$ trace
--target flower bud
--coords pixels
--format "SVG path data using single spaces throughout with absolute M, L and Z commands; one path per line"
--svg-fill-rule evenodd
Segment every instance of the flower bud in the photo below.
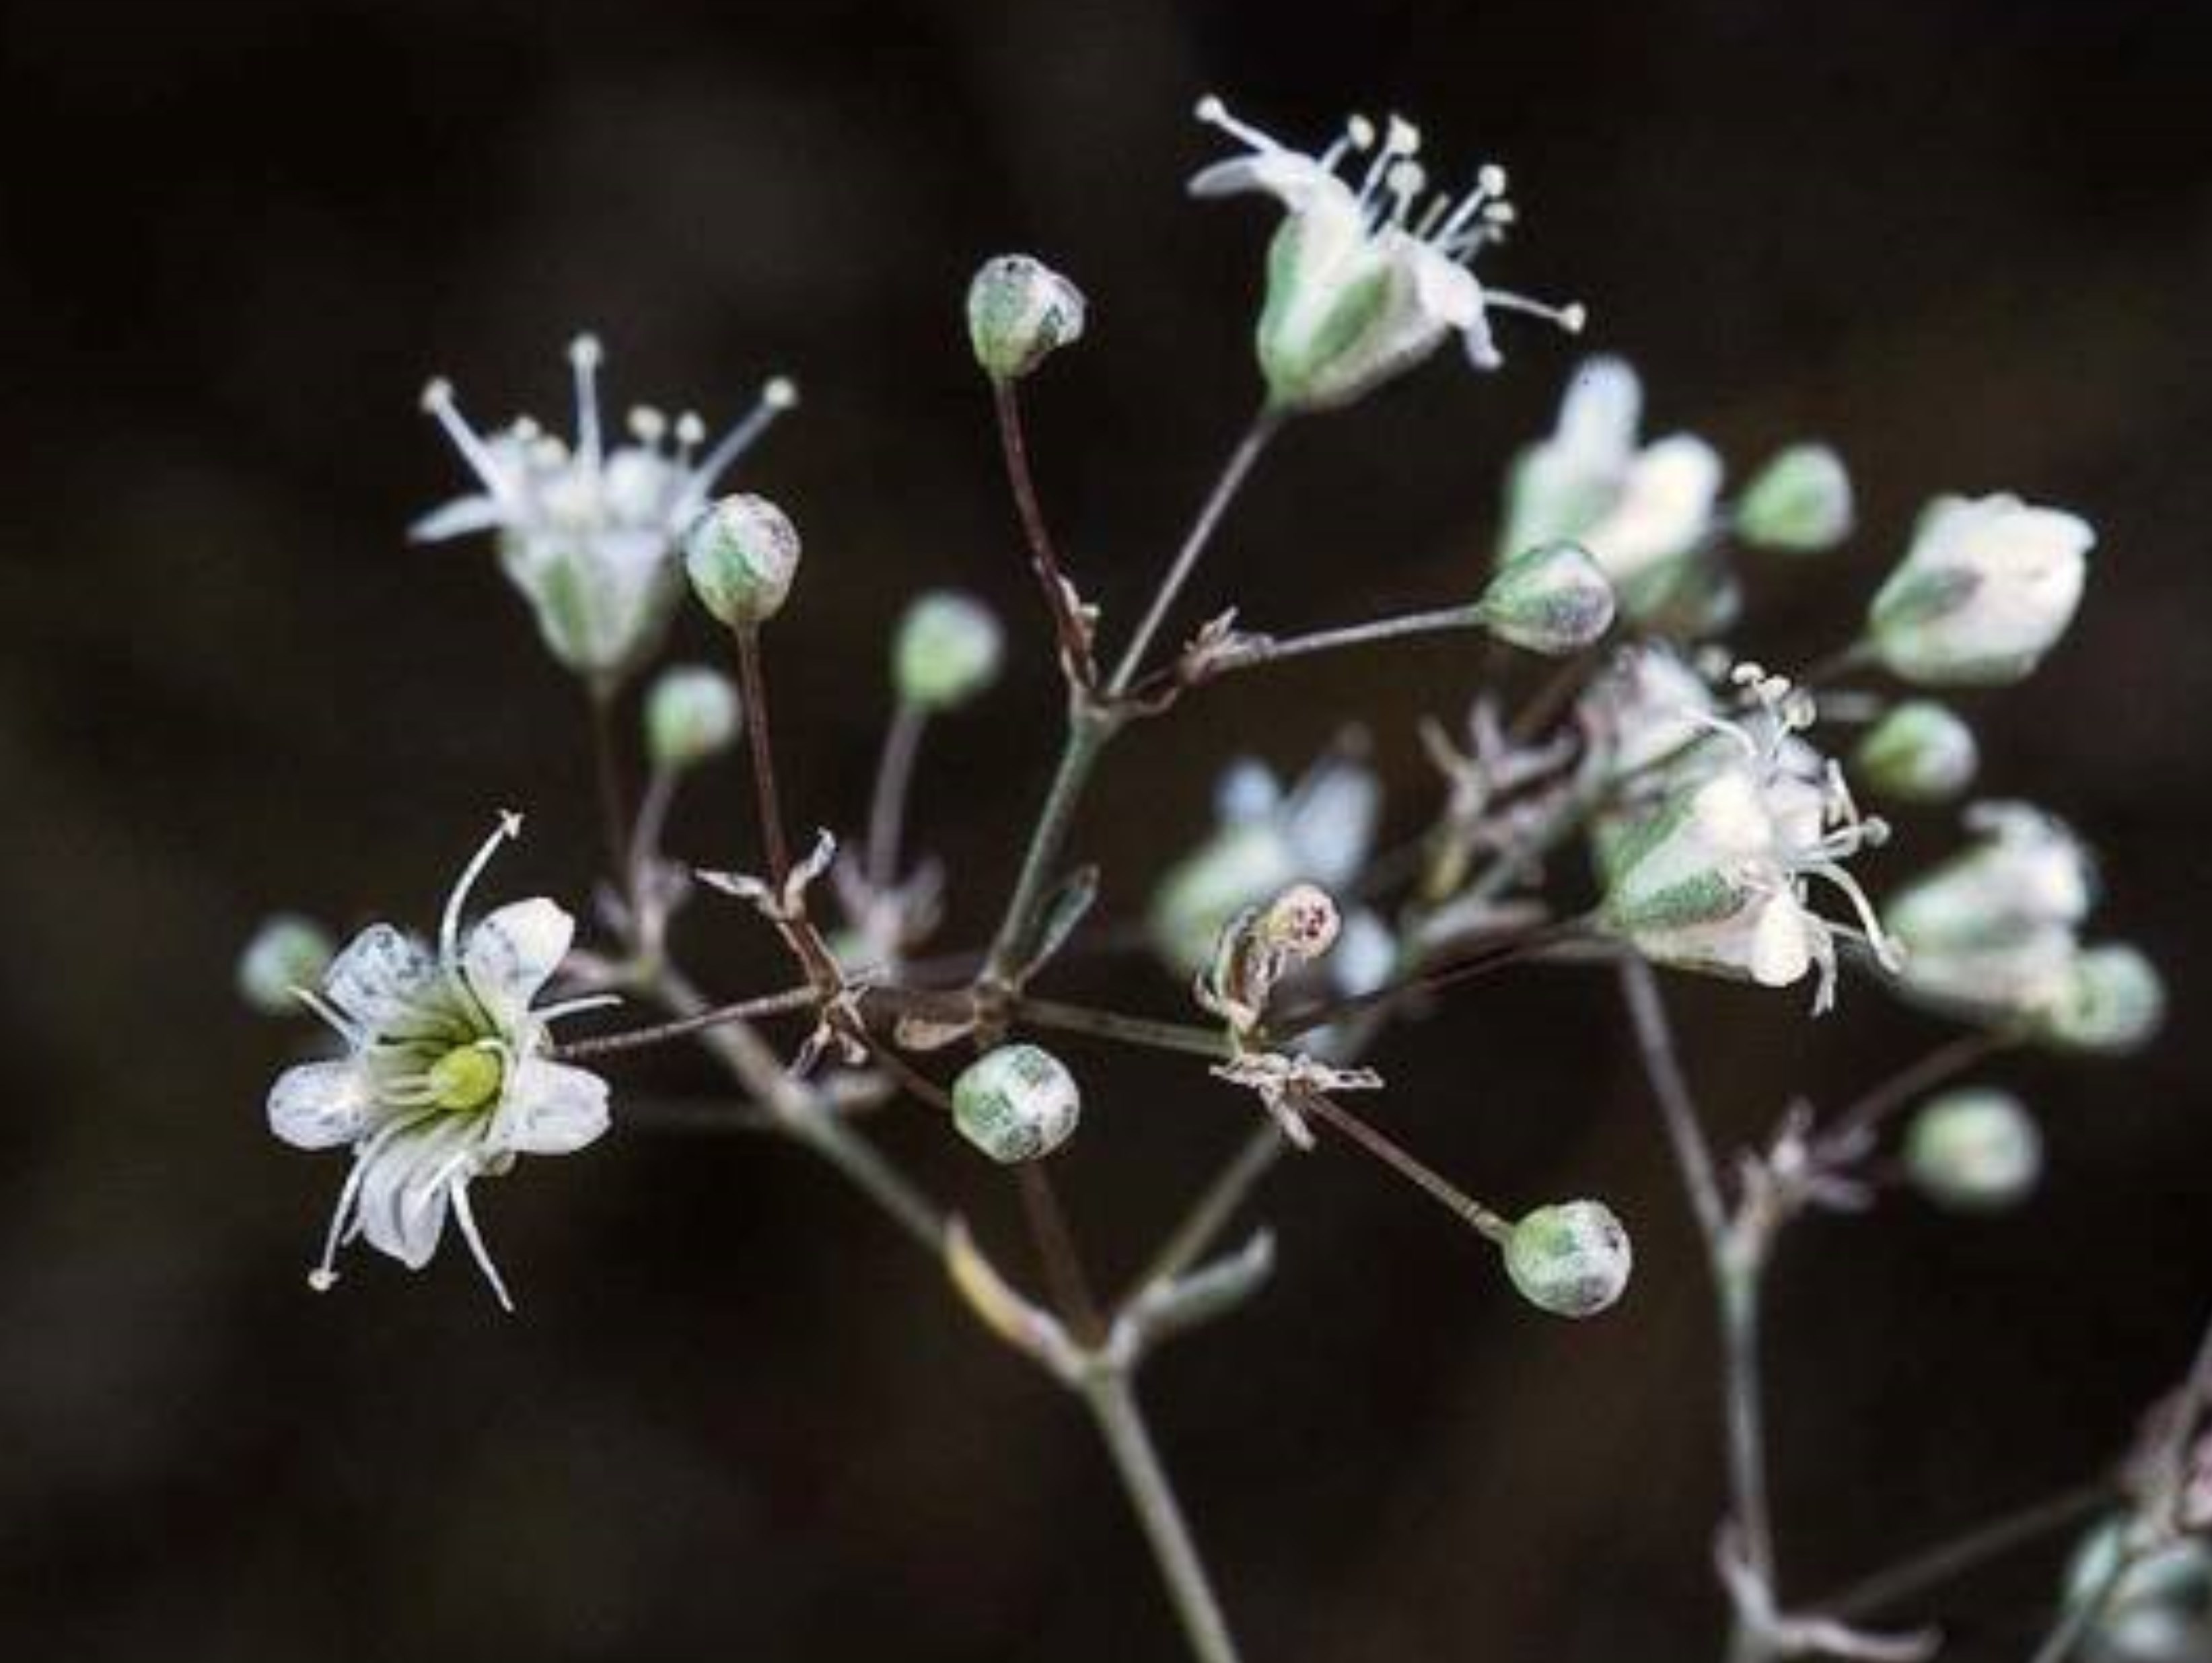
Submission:
M 279 913 L 270 916 L 259 926 L 240 954 L 236 968 L 236 986 L 240 997 L 252 1008 L 266 1015 L 290 1015 L 301 1009 L 293 990 L 319 986 L 332 957 L 335 947 L 325 932 L 312 920 L 295 913 Z
M 2139 1552 L 2123 1571 L 2120 1560 L 2130 1546 L 2126 1522 L 2112 1518 L 2098 1526 L 2081 1543 L 2067 1571 L 2066 1603 L 2073 1610 L 2095 1600 L 2100 1605 L 2084 1654 L 2095 1663 L 2200 1663 L 2212 1650 L 2212 1547 L 2198 1538 L 2185 1537 Z
M 1029 375 L 1051 352 L 1081 339 L 1087 310 L 1085 297 L 1072 282 L 1028 255 L 1013 254 L 990 258 L 977 270 L 967 296 L 967 321 L 975 361 L 994 382 L 1004 383 Z
M 2081 950 L 2075 955 L 2033 1023 L 2037 1037 L 2057 1049 L 2102 1054 L 2122 1054 L 2138 1050 L 2154 1037 L 2163 1022 L 2166 1000 L 2163 980 L 2148 958 L 2131 945 L 2113 944 Z
M 1297 883 L 1277 895 L 1260 914 L 1255 929 L 1260 942 L 1270 950 L 1300 963 L 1310 963 L 1325 956 L 1335 944 L 1341 928 L 1341 917 L 1336 903 L 1324 889 L 1310 883 Z
M 678 666 L 664 671 L 653 683 L 647 700 L 646 728 L 648 751 L 655 768 L 677 772 L 694 766 L 731 745 L 738 731 L 741 712 L 737 690 L 726 676 L 703 666 Z
M 1978 750 L 1972 727 L 1947 707 L 1929 700 L 1911 700 L 1898 704 L 1870 728 L 1860 743 L 1856 756 L 1856 770 L 1877 792 L 1903 803 L 1933 804 L 1951 800 L 1967 790 L 1978 769 Z
M 1514 1226 L 1503 1247 L 1507 1272 L 1516 1290 L 1533 1304 L 1551 1314 L 1574 1318 L 1592 1316 L 1614 1304 L 1626 1287 L 1632 1266 L 1632 1242 L 1619 1219 L 1605 1204 L 1590 1200 L 1578 1200 L 1537 1208 Z
M 1540 544 L 1511 556 L 1500 566 L 1478 604 L 1477 611 L 1493 636 L 1530 652 L 1557 657 L 1595 643 L 1610 628 L 1616 610 L 1613 587 L 1589 551 L 1569 541 Z
M 692 522 L 684 538 L 685 567 L 701 602 L 717 620 L 734 628 L 752 628 L 775 616 L 783 607 L 799 567 L 801 550 L 798 531 L 781 509 L 763 497 L 740 494 L 720 499 Z
M 1056 1150 L 1075 1130 L 1080 1113 L 1080 1096 L 1074 1078 L 1055 1056 L 1035 1045 L 1018 1043 L 999 1047 L 965 1069 L 954 1083 L 954 1124 L 963 1137 L 997 1162 L 1012 1164 L 1038 1158 Z
M 1734 527 L 1743 541 L 1754 546 L 1795 552 L 1818 552 L 1834 546 L 1851 532 L 1854 517 L 1853 496 L 1848 474 L 1838 453 L 1826 445 L 1806 443 L 1790 446 L 1775 456 L 1753 479 L 1736 506 Z
M 1904 680 L 1928 685 L 2000 685 L 2024 679 L 2068 628 L 2080 604 L 2094 533 L 2087 523 L 2068 513 L 2029 506 L 2008 495 L 1974 499 L 1941 498 L 1924 512 L 1908 554 L 1875 596 L 1869 614 L 1871 640 L 1881 663 Z
M 984 604 L 964 594 L 943 590 L 922 596 L 909 607 L 899 627 L 893 653 L 893 679 L 901 701 L 932 712 L 952 709 L 985 691 L 997 678 L 1003 654 L 1003 631 L 994 615 Z
M 1984 1087 L 1946 1091 L 1929 1100 L 1915 1114 L 1905 1139 L 1905 1168 L 1916 1187 L 1937 1204 L 1966 1211 L 1998 1211 L 2026 1199 L 2036 1185 L 2042 1165 L 2042 1141 L 2038 1127 L 2022 1104 L 2008 1093 Z

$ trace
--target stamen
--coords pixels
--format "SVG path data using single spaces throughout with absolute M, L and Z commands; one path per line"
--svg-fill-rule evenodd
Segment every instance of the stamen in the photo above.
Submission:
M 459 968 L 459 934 L 463 907 L 472 886 L 502 841 L 520 837 L 524 818 L 517 812 L 501 810 L 498 823 L 467 865 L 449 896 L 441 920 L 440 937 L 441 960 L 451 972 Z
M 492 1259 L 477 1223 L 468 1196 L 468 1183 L 465 1180 L 453 1187 L 451 1203 L 457 1225 L 504 1312 L 513 1315 L 515 1307 Z
M 364 1037 L 362 1030 L 322 994 L 313 990 L 295 986 L 289 991 L 304 1006 L 352 1045 L 359 1045 Z
M 678 418 L 674 429 L 676 440 L 676 461 L 679 469 L 688 470 L 699 445 L 703 441 L 706 431 L 703 422 L 696 414 L 687 410 Z
M 657 446 L 668 432 L 668 420 L 662 412 L 652 406 L 636 405 L 628 412 L 627 426 L 634 437 L 648 446 Z
M 574 379 L 578 452 L 589 466 L 597 467 L 601 455 L 600 421 L 595 374 L 604 355 L 601 344 L 597 337 L 586 332 L 576 337 L 568 349 Z
M 1510 206 L 1502 201 L 1506 186 L 1504 169 L 1493 162 L 1485 164 L 1478 169 L 1475 185 L 1442 230 L 1441 235 L 1447 238 L 1457 236 L 1468 228 L 1479 215 L 1489 218 L 1492 210 L 1504 208 L 1510 218 Z
M 1490 289 L 1486 292 L 1486 302 L 1491 308 L 1531 315 L 1551 322 L 1569 334 L 1579 334 L 1587 324 L 1587 310 L 1580 302 L 1555 307 L 1510 291 Z
M 1194 108 L 1195 118 L 1200 121 L 1224 132 L 1256 151 L 1266 153 L 1279 151 L 1285 148 L 1264 132 L 1233 117 L 1219 97 L 1210 94 L 1200 100 Z
M 693 470 L 678 505 L 678 518 L 687 517 L 690 511 L 700 505 L 718 478 L 774 424 L 778 417 L 798 404 L 798 391 L 789 379 L 777 376 L 765 384 L 754 407 L 720 440 Z
M 356 1158 L 341 1190 L 328 1227 L 324 1248 L 318 1264 L 307 1273 L 307 1285 L 317 1293 L 326 1292 L 336 1284 L 338 1278 L 334 1259 L 340 1247 L 359 1194 L 366 1168 L 368 1151 L 366 1148 Z
M 542 1024 L 587 1011 L 617 1006 L 624 1002 L 619 994 L 602 993 L 579 997 L 537 1009 L 532 1014 Z
M 506 500 L 512 491 L 496 458 L 482 438 L 460 413 L 450 382 L 440 377 L 427 383 L 421 398 L 422 408 L 436 420 L 460 455 L 491 495 Z
M 1869 897 L 1855 878 L 1841 866 L 1827 860 L 1808 865 L 1805 870 L 1828 881 L 1844 894 L 1862 922 L 1867 943 L 1883 968 L 1893 973 L 1901 967 L 1902 956 L 1897 944 L 1887 933 Z
M 1402 227 L 1413 203 L 1418 197 L 1426 184 L 1426 173 L 1419 162 L 1407 159 L 1394 164 L 1386 179 L 1386 188 L 1395 199 L 1396 205 L 1391 216 L 1394 222 Z

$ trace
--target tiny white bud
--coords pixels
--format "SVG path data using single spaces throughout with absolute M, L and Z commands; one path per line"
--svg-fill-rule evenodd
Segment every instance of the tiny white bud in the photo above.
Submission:
M 1503 1247 L 1507 1272 L 1516 1290 L 1531 1303 L 1551 1314 L 1573 1318 L 1590 1317 L 1613 1305 L 1626 1290 L 1632 1268 L 1632 1248 L 1625 1228 L 1609 1207 L 1595 1200 L 1577 1200 L 1536 1208 L 1515 1224 Z
M 721 498 L 702 513 L 684 534 L 685 570 L 702 604 L 720 622 L 733 628 L 754 627 L 776 616 L 785 603 L 800 561 L 800 541 L 795 527 L 781 509 L 763 497 L 741 494 Z
M 1944 1091 L 1917 1109 L 1904 1141 L 1905 1169 L 1915 1187 L 1937 1204 L 1968 1211 L 2000 1210 L 2024 1199 L 2034 1188 L 2042 1167 L 2042 1138 L 2035 1122 L 2020 1101 L 2008 1093 L 1985 1087 Z
M 967 297 L 967 318 L 971 343 L 977 362 L 994 382 L 1008 382 L 1030 374 L 1051 352 L 1081 339 L 1086 319 L 1085 298 L 1070 281 L 1029 255 L 1013 254 L 988 259 L 975 274 Z
M 937 591 L 919 598 L 908 609 L 900 624 L 894 645 L 892 670 L 895 687 L 902 701 L 924 710 L 944 711 L 963 705 L 988 689 L 999 675 L 1003 655 L 1003 629 L 994 615 L 980 601 L 957 592 Z
M 1735 527 L 1744 541 L 1756 546 L 1795 552 L 1816 552 L 1832 547 L 1849 535 L 1854 522 L 1853 495 L 1848 473 L 1838 452 L 1824 444 L 1805 443 L 1789 447 L 1771 458 L 1747 487 L 1735 511 Z
M 2019 681 L 2030 673 L 2069 627 L 2081 599 L 2094 533 L 2087 523 L 2071 513 L 2027 505 L 2007 495 L 1975 500 L 1941 499 L 1924 511 L 1909 553 L 1876 594 L 1869 612 L 1869 636 L 1882 665 L 1904 680 L 1926 685 L 1998 685 Z
M 738 692 L 728 678 L 711 668 L 688 665 L 672 668 L 659 674 L 648 692 L 646 706 L 646 734 L 649 755 L 657 768 L 671 770 L 688 769 L 730 745 L 736 736 L 741 713 Z
M 996 1162 L 1015 1164 L 1042 1157 L 1063 1144 L 1076 1129 L 1080 1112 L 1080 1094 L 1073 1077 L 1054 1055 L 1033 1044 L 1018 1043 L 999 1047 L 967 1067 L 957 1079 L 952 1092 L 956 1127 L 964 1138 Z
M 1613 586 L 1590 553 L 1574 543 L 1562 541 L 1540 544 L 1509 557 L 1498 569 L 1476 607 L 1486 627 L 1496 637 L 1531 652 L 1553 656 L 1567 654 L 1595 642 L 1611 627 L 1617 609 Z
M 2104 1054 L 2122 1054 L 2141 1049 L 2161 1027 L 2167 1001 L 2162 979 L 2149 960 L 2132 945 L 2113 944 L 2084 950 L 2075 954 L 2057 981 L 2049 1002 L 2038 1014 L 2033 1025 L 2037 1037 L 2057 1049 Z
M 331 962 L 335 947 L 327 933 L 313 920 L 294 913 L 277 913 L 267 918 L 257 929 L 240 954 L 236 968 L 236 985 L 241 998 L 252 1009 L 269 1015 L 295 1015 L 302 1009 L 294 990 L 318 986 Z
M 1867 731 L 1855 754 L 1856 772 L 1878 793 L 1906 803 L 1933 804 L 1954 799 L 1971 786 L 1978 767 L 1978 748 L 1972 728 L 1948 707 L 1929 700 L 1910 700 L 1895 706 Z

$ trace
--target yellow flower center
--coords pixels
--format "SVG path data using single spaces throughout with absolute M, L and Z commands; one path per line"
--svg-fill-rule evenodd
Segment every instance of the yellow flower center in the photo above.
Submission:
M 469 1045 L 447 1051 L 428 1069 L 428 1084 L 439 1107 L 453 1111 L 469 1111 L 483 1108 L 497 1096 L 502 1082 L 503 1066 L 497 1052 L 485 1047 Z

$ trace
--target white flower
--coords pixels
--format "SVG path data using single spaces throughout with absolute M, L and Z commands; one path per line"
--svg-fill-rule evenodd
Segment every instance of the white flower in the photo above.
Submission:
M 1231 116 L 1219 100 L 1210 96 L 1197 106 L 1197 117 L 1246 146 L 1250 154 L 1208 167 L 1189 182 L 1192 194 L 1208 197 L 1256 189 L 1277 197 L 1287 212 L 1270 252 L 1267 294 L 1255 342 L 1274 407 L 1285 411 L 1320 410 L 1344 405 L 1421 361 L 1455 332 L 1474 367 L 1492 370 L 1502 361 L 1488 323 L 1492 309 L 1530 313 L 1575 332 L 1585 320 L 1580 306 L 1553 307 L 1482 285 L 1469 268 L 1477 253 L 1502 236 L 1513 218 L 1504 170 L 1491 163 L 1478 170 L 1474 187 L 1455 203 L 1444 192 L 1429 196 L 1416 128 L 1393 116 L 1379 138 L 1371 123 L 1355 115 L 1335 142 L 1316 157 L 1297 152 Z M 1373 152 L 1357 186 L 1336 172 L 1347 157 Z
M 1652 812 L 1625 830 L 1609 854 L 1610 881 L 1601 910 L 1607 926 L 1655 962 L 1780 986 L 1792 985 L 1817 968 L 1816 1013 L 1832 1004 L 1838 939 L 1862 941 L 1887 965 L 1894 951 L 1870 903 L 1841 862 L 1887 835 L 1883 822 L 1860 817 L 1839 769 L 1794 736 L 1812 720 L 1811 703 L 1784 680 L 1744 665 L 1735 675 L 1760 706 L 1748 724 L 1707 719 L 1725 744 L 1702 748 L 1698 769 L 1687 774 Z M 1843 892 L 1856 915 L 1857 928 L 1820 917 L 1808 906 L 1808 880 L 1818 877 Z
M 2002 684 L 2025 678 L 2068 628 L 2081 599 L 2094 530 L 2077 516 L 2000 495 L 1975 499 L 1940 498 L 1923 513 L 1910 550 L 1875 596 L 1869 614 L 1872 644 L 1881 664 L 1905 680 L 1929 684 Z
M 1599 357 L 1579 367 L 1564 398 L 1555 432 L 1517 457 L 1509 477 L 1507 519 L 1498 552 L 1504 561 L 1537 544 L 1562 540 L 1579 543 L 1597 561 L 1630 616 L 1648 622 L 1686 598 L 1700 603 L 1700 613 L 1724 613 L 1726 597 L 1684 595 L 1691 575 L 1718 576 L 1697 557 L 1711 551 L 1723 470 L 1719 456 L 1706 441 L 1687 434 L 1673 434 L 1645 446 L 1638 443 L 1642 389 L 1634 368 L 1619 358 Z
M 447 903 L 435 951 L 386 923 L 369 926 L 331 964 L 319 992 L 301 995 L 346 1041 L 345 1057 L 292 1066 L 272 1085 L 266 1107 L 271 1131 L 282 1140 L 307 1150 L 350 1145 L 354 1156 L 311 1286 L 331 1286 L 337 1249 L 357 1237 L 414 1270 L 433 1257 L 449 1211 L 502 1307 L 513 1308 L 473 1217 L 468 1187 L 477 1176 L 505 1174 L 520 1155 L 564 1155 L 592 1144 L 608 1126 L 607 1084 L 596 1075 L 542 1056 L 551 1019 L 611 1000 L 603 996 L 533 1010 L 533 1001 L 568 953 L 574 921 L 551 901 L 538 897 L 500 907 L 463 933 L 461 912 L 470 889 L 502 840 L 520 835 L 520 817 L 508 815 L 468 865 Z
M 715 482 L 797 398 L 793 385 L 780 378 L 768 382 L 753 410 L 702 455 L 705 429 L 698 416 L 686 413 L 672 422 L 656 410 L 639 407 L 629 413 L 630 441 L 605 446 L 595 382 L 602 350 L 595 338 L 582 335 L 568 350 L 575 383 L 576 433 L 573 447 L 525 417 L 486 438 L 463 418 L 448 382 L 433 380 L 422 400 L 477 477 L 481 489 L 436 509 L 410 528 L 414 539 L 432 543 L 486 530 L 496 532 L 503 569 L 533 608 L 545 646 L 564 666 L 595 679 L 619 679 L 655 646 L 683 589 L 676 540 L 706 504 Z

